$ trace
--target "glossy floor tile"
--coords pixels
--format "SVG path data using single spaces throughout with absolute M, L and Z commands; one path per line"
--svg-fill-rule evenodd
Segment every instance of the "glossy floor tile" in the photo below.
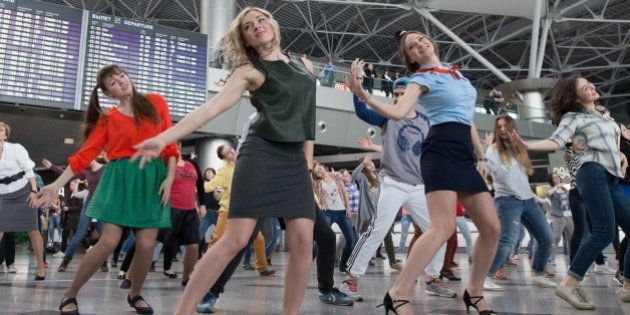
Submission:
M 534 287 L 531 283 L 526 255 L 521 255 L 519 267 L 507 268 L 510 280 L 503 283 L 505 290 L 501 292 L 484 293 L 490 299 L 496 311 L 502 314 L 630 314 L 630 304 L 621 302 L 618 293 L 620 287 L 612 280 L 612 275 L 597 275 L 592 272 L 585 278 L 584 285 L 586 292 L 591 295 L 597 307 L 596 311 L 578 311 L 555 296 L 553 289 Z M 66 273 L 57 273 L 56 268 L 62 259 L 49 257 L 50 266 L 46 281 L 34 282 L 34 261 L 31 255 L 19 250 L 16 274 L 0 273 L 0 314 L 55 314 L 63 292 L 68 286 L 81 258 L 78 254 Z M 254 271 L 248 271 L 241 268 L 236 272 L 225 293 L 216 303 L 216 314 L 281 314 L 284 273 L 286 269 L 286 253 L 276 253 L 273 258 L 273 268 L 278 270 L 278 275 L 273 277 L 261 277 Z M 365 302 L 359 302 L 352 306 L 334 306 L 319 303 L 315 267 L 313 267 L 302 310 L 303 314 L 350 314 L 354 315 L 383 314 L 383 309 L 376 309 L 384 293 L 398 274 L 390 269 L 386 260 L 376 259 L 376 266 L 368 268 L 368 273 L 361 279 L 359 289 L 365 298 Z M 118 269 L 113 268 L 107 273 L 98 271 L 81 291 L 78 297 L 81 314 L 134 314 L 125 301 L 127 291 L 119 288 L 120 281 L 116 279 Z M 183 291 L 179 279 L 170 279 L 162 276 L 160 263 L 157 271 L 149 274 L 143 294 L 158 314 L 171 314 Z M 414 285 L 412 303 L 417 314 L 467 314 L 460 298 L 454 299 L 426 296 L 423 283 Z M 559 282 L 566 271 L 565 255 L 557 255 L 556 262 L 557 275 L 555 281 Z M 457 254 L 457 261 L 460 265 L 458 272 L 466 279 L 470 267 L 464 254 Z M 461 296 L 464 287 L 462 282 L 451 282 L 447 284 Z M 337 271 L 335 275 L 338 284 L 345 276 Z M 181 271 L 181 263 L 175 263 L 175 270 Z

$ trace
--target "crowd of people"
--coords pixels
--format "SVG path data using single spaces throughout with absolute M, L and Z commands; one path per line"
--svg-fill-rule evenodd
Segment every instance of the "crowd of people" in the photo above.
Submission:
M 47 247 L 62 259 L 57 271 L 65 273 L 80 243 L 87 248 L 69 286 L 61 295 L 60 314 L 79 314 L 80 289 L 97 271 L 120 265 L 121 287 L 128 289 L 127 302 L 139 314 L 151 314 L 155 311 L 142 295 L 144 281 L 163 251 L 163 276 L 179 278 L 171 263 L 183 251 L 182 294 L 175 314 L 211 313 L 231 277 L 253 246 L 259 276 L 274 276 L 269 259 L 277 246 L 280 225 L 284 230 L 288 254 L 284 284 L 283 314 L 300 314 L 312 263 L 315 256 L 320 302 L 346 307 L 367 299 L 358 287 L 379 247 L 384 244 L 391 269 L 400 271 L 379 305 L 386 313 L 413 314 L 411 289 L 420 278 L 427 294 L 452 300 L 460 295 L 443 280 L 460 281 L 455 260 L 458 227 L 465 238 L 470 271 L 462 296 L 466 309 L 475 308 L 479 314 L 496 314 L 483 290 L 500 291 L 509 274 L 503 267 L 515 263 L 525 229 L 531 237 L 531 284 L 555 289 L 555 294 L 578 309 L 595 310 L 595 305 L 580 284 L 592 263 L 596 262 L 595 272 L 612 275 L 621 286 L 620 300 L 630 303 L 630 278 L 623 273 L 630 268 L 626 238 L 617 245 L 618 271 L 608 266 L 601 252 L 615 239 L 619 228 L 630 233 L 630 204 L 626 154 L 630 153 L 630 130 L 616 123 L 599 103 L 599 94 L 593 85 L 580 76 L 561 79 L 552 92 L 550 110 L 557 129 L 549 139 L 525 142 L 519 135 L 514 118 L 504 115 L 495 117 L 494 132 L 482 141 L 473 122 L 476 91 L 459 69 L 439 59 L 436 42 L 424 33 L 409 30 L 396 34 L 401 59 L 410 76 L 390 80 L 393 105 L 372 97 L 373 67 L 357 59 L 352 64 L 348 80 L 357 117 L 381 130 L 382 145 L 376 145 L 367 137 L 358 140 L 366 150 L 382 152 L 379 170 L 369 154 L 360 160 L 356 169 L 336 171 L 314 160 L 316 76 L 308 59 L 282 53 L 278 22 L 263 8 L 245 8 L 238 14 L 220 43 L 233 68 L 220 92 L 173 126 L 166 98 L 137 91 L 126 70 L 113 64 L 99 70 L 85 115 L 84 143 L 63 168 L 44 160 L 42 165 L 60 175 L 45 187 L 37 182 L 32 160 L 23 146 L 9 141 L 12 127 L 0 121 L 0 232 L 2 255 L 10 272 L 14 262 L 10 248 L 15 232 L 28 231 L 37 264 L 35 281 L 46 280 L 45 248 L 40 226 L 48 226 Z M 183 157 L 177 142 L 235 105 L 247 91 L 257 112 L 248 121 L 236 150 L 230 145 L 219 146 L 215 154 L 226 163 L 220 168 L 201 171 L 192 160 Z M 545 199 L 535 195 L 527 177 L 534 171 L 527 151 L 557 151 L 563 149 L 572 179 L 569 188 L 553 173 Z M 391 234 L 399 212 L 403 229 L 415 228 L 404 263 L 397 259 Z M 568 273 L 556 284 L 553 258 L 563 237 L 570 263 Z M 119 104 L 105 111 L 99 104 L 99 91 Z M 468 218 L 479 233 L 473 245 Z M 335 264 L 346 276 L 334 282 Z M 338 244 L 331 225 L 337 226 L 343 235 Z M 96 243 L 85 240 L 91 233 L 99 235 Z M 406 250 L 406 236 L 398 247 Z M 69 183 L 62 197 L 58 192 Z M 415 109 L 421 103 L 425 112 Z

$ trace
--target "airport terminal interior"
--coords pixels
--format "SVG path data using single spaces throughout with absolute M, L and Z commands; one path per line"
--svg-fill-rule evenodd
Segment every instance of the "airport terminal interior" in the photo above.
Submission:
M 623 270 L 630 229 L 630 178 L 626 173 L 630 151 L 630 0 L 0 0 L 0 314 L 323 314 L 381 314 L 387 310 L 383 296 L 391 293 L 396 314 L 495 314 L 478 311 L 465 300 L 469 291 L 483 296 L 477 307 L 503 314 L 630 314 L 630 279 Z M 434 226 L 457 227 L 448 236 Z M 307 234 L 308 246 L 289 246 L 301 242 Z M 130 159 L 135 153 L 145 168 Z M 457 205 L 457 212 L 439 207 Z M 311 144 L 314 165 L 308 159 Z

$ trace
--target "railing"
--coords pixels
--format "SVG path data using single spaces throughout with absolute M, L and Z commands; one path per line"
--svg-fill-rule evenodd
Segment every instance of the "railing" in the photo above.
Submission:
M 338 67 L 342 69 L 326 69 L 326 65 L 316 65 L 314 68 L 314 75 L 317 77 L 318 85 L 333 88 L 340 90 L 349 90 L 345 80 L 350 74 L 345 68 Z M 487 94 L 487 90 L 478 90 L 478 96 L 476 102 L 475 112 L 487 114 L 507 114 L 511 116 L 515 119 L 519 117 L 519 109 L 527 107 L 527 105 L 510 101 L 499 103 L 497 105 L 497 111 L 493 111 L 492 108 L 488 108 L 484 107 L 485 98 Z M 380 78 L 374 78 L 373 83 L 372 94 L 385 97 L 391 96 L 393 81 Z M 217 48 L 210 48 L 210 60 L 217 60 L 212 56 L 217 56 Z M 211 61 L 208 66 L 212 67 L 221 68 L 221 63 Z

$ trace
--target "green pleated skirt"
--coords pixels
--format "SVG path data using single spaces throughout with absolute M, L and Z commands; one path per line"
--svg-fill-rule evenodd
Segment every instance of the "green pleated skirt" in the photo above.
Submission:
M 158 192 L 167 172 L 165 164 L 162 159 L 155 159 L 146 163 L 144 169 L 140 169 L 137 161 L 132 163 L 128 157 L 111 161 L 107 164 L 97 189 L 91 199 L 86 213 L 87 217 L 92 217 L 107 223 L 134 228 L 167 228 L 171 227 L 170 212 L 170 206 L 161 204 L 161 196 Z

